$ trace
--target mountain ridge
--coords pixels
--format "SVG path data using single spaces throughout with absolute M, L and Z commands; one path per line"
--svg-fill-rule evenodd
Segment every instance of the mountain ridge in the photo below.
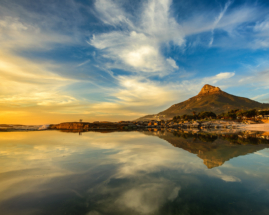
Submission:
M 213 86 L 206 83 L 197 95 L 190 98 L 189 99 L 171 106 L 167 109 L 157 114 L 147 115 L 136 120 L 140 121 L 154 119 L 158 118 L 159 119 L 167 119 L 171 118 L 175 116 L 186 114 L 191 114 L 194 112 L 211 111 L 217 114 L 223 113 L 233 109 L 251 109 L 255 108 L 258 109 L 262 109 L 269 108 L 269 104 L 257 102 L 248 98 L 237 96 L 227 93 L 223 91 L 218 87 Z

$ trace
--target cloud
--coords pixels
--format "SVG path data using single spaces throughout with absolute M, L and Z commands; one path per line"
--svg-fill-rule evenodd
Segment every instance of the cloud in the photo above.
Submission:
M 38 5 L 42 7 L 42 11 L 38 13 L 30 7 L 28 8 L 23 4 L 14 1 L 4 2 L 0 7 L 0 42 L 1 46 L 0 57 L 0 71 L 1 81 L 0 90 L 1 92 L 0 99 L 2 118 L 3 122 L 14 122 L 17 118 L 17 123 L 24 121 L 26 123 L 33 123 L 34 119 L 38 119 L 42 118 L 43 114 L 48 116 L 52 110 L 59 113 L 59 107 L 62 107 L 62 113 L 73 113 L 72 106 L 79 106 L 82 102 L 74 96 L 75 92 L 66 89 L 79 82 L 85 82 L 76 80 L 75 74 L 72 79 L 66 72 L 71 67 L 76 67 L 67 62 L 57 62 L 57 59 L 48 59 L 37 55 L 42 56 L 53 50 L 58 50 L 59 46 L 66 47 L 80 44 L 80 41 L 75 37 L 78 35 L 75 29 L 71 30 L 75 21 L 73 21 L 78 19 L 79 15 L 74 19 L 70 18 L 72 15 L 77 5 L 72 5 L 73 7 L 69 11 L 68 15 L 65 15 L 66 10 L 72 2 L 71 0 L 65 5 L 57 13 L 53 13 L 54 9 L 57 8 L 57 2 L 53 5 L 39 2 Z
M 258 5 L 253 5 L 249 3 L 244 4 L 231 7 L 229 6 L 233 3 L 231 1 L 227 1 L 222 11 L 217 13 L 215 9 L 213 10 L 206 9 L 202 11 L 197 11 L 187 19 L 183 20 L 181 24 L 187 37 L 188 42 L 188 35 L 196 38 L 195 40 L 190 42 L 190 48 L 193 48 L 193 45 L 201 45 L 207 47 L 211 48 L 211 46 L 216 47 L 227 49 L 259 49 L 263 47 L 257 43 L 259 43 L 261 39 L 263 40 L 260 35 L 255 32 L 255 27 L 253 23 L 259 23 L 262 18 L 263 20 L 267 13 L 265 9 Z M 256 41 L 254 45 L 253 41 Z
M 225 175 L 220 175 L 222 176 L 218 176 L 224 181 L 229 182 L 240 182 L 242 181 L 238 178 L 233 176 Z
M 122 101 L 130 102 L 130 106 L 142 105 L 139 102 L 151 104 L 157 100 L 159 101 L 159 105 L 162 105 L 168 102 L 171 98 L 171 92 L 173 92 L 173 89 L 169 89 L 169 87 L 165 85 L 162 86 L 162 84 L 157 82 L 151 81 L 142 77 L 131 77 L 123 76 L 119 77 L 119 84 L 121 87 L 118 92 L 117 92 L 113 95 L 115 96 Z
M 214 30 L 224 15 L 226 11 L 232 2 L 230 1 L 228 1 L 225 5 L 224 9 L 222 10 L 218 16 L 219 17 L 216 17 L 214 24 L 213 22 L 212 33 L 212 37 L 209 43 L 209 47 L 210 46 L 213 44 L 214 38 Z
M 250 99 L 255 100 L 263 97 L 269 94 L 269 93 L 265 93 L 265 94 L 258 95 L 254 97 L 253 97 Z
M 111 101 L 103 102 L 96 104 L 91 104 L 88 109 L 89 111 L 96 112 L 101 115 L 117 115 L 119 114 L 129 116 L 143 116 L 143 115 L 156 113 L 166 108 L 175 103 L 177 103 L 197 94 L 203 86 L 205 84 L 216 84 L 219 86 L 225 85 L 235 74 L 234 72 L 224 72 L 210 77 L 198 78 L 186 81 L 172 82 L 163 83 L 163 82 L 151 80 L 142 76 L 117 76 L 118 87 L 110 91 L 109 96 L 113 98 Z
M 178 22 L 171 12 L 172 1 L 168 0 L 150 0 L 143 3 L 143 7 L 138 9 L 135 16 L 127 13 L 122 5 L 118 2 L 110 0 L 101 0 L 95 2 L 95 7 L 98 12 L 103 23 L 114 26 L 113 30 L 109 32 L 96 34 L 89 40 L 89 44 L 98 49 L 100 54 L 104 57 L 104 61 L 111 60 L 109 63 L 103 63 L 108 68 L 116 68 L 131 72 L 145 72 L 165 76 L 178 69 L 178 66 L 171 61 L 171 57 L 165 58 L 162 48 L 163 46 L 170 47 L 173 45 L 178 47 L 179 49 L 184 50 L 189 36 L 203 33 L 211 31 L 211 36 L 208 40 L 211 47 L 216 36 L 214 46 L 231 47 L 234 42 L 236 47 L 243 43 L 236 40 L 244 38 L 250 33 L 241 30 L 241 25 L 258 20 L 264 12 L 261 8 L 247 4 L 228 9 L 232 2 L 228 0 L 221 12 L 217 13 L 215 11 L 199 12 L 191 15 L 187 18 Z M 249 43 L 244 39 L 244 42 L 248 43 L 247 47 L 255 46 L 266 47 L 267 41 L 256 38 L 257 45 Z M 216 30 L 226 31 L 228 34 L 214 36 Z M 267 26 L 264 23 L 260 26 Z M 256 25 L 255 29 L 260 28 Z M 196 45 L 196 42 L 191 43 Z
M 110 0 L 99 0 L 95 2 L 95 8 L 99 14 L 99 16 L 104 23 L 107 24 L 115 26 L 124 24 L 128 26 L 132 26 L 132 22 L 128 19 L 129 14 L 124 12 L 123 8 L 119 7 L 121 6 L 119 5 L 114 2 Z
M 255 38 L 252 45 L 252 48 L 256 49 L 263 48 L 268 48 L 269 46 L 269 18 L 268 16 L 262 21 L 257 21 L 253 29 L 256 37 Z
M 212 177 L 220 178 L 222 180 L 226 182 L 241 182 L 241 180 L 235 176 L 229 175 L 222 173 L 223 172 L 219 169 L 215 169 L 215 170 L 209 172 L 208 175 L 210 175 Z
M 0 32 L 2 32 L 0 35 L 0 43 L 3 49 L 11 51 L 17 51 L 23 49 L 27 49 L 38 50 L 43 49 L 43 51 L 49 49 L 52 45 L 56 44 L 60 44 L 73 43 L 73 40 L 69 36 L 58 33 L 54 31 L 47 30 L 45 31 L 39 26 L 35 24 L 30 24 L 21 20 L 17 17 L 7 16 L 0 20 Z
M 184 89 L 188 89 L 188 91 L 193 93 L 193 95 L 196 95 L 205 84 L 217 85 L 218 86 L 223 89 L 227 87 L 227 82 L 230 83 L 232 79 L 231 78 L 235 76 L 235 72 L 224 72 L 211 76 L 200 78 L 193 78 L 192 80 L 188 80 L 182 81 L 179 85 L 182 91 L 187 91 Z
M 175 59 L 174 61 L 171 57 L 167 59 L 166 59 L 169 64 L 175 69 L 179 69 L 179 68 L 176 64 Z
M 57 1 L 50 1 L 45 2 L 38 0 L 34 3 L 28 5 L 28 3 L 15 0 L 1 2 L 0 11 L 0 41 L 2 49 L 4 48 L 14 52 L 18 52 L 23 50 L 32 51 L 42 51 L 42 52 L 57 48 L 61 45 L 81 45 L 82 43 L 81 36 L 86 33 L 79 27 L 85 23 L 85 17 L 83 17 L 79 10 L 82 5 L 72 0 L 68 0 L 65 5 Z
M 167 196 L 170 191 L 172 196 L 172 199 L 170 195 L 168 198 L 170 201 L 175 199 L 178 195 L 178 193 L 180 189 L 180 187 L 174 187 L 173 184 L 169 184 L 169 182 L 164 180 L 161 180 L 161 182 L 145 183 L 141 185 L 141 184 L 135 187 L 128 190 L 119 197 L 116 202 L 120 207 L 127 208 L 130 210 L 135 211 L 140 214 L 151 214 L 158 211 L 161 205 L 165 203 L 167 200 Z
M 185 191 L 192 190 L 194 186 L 199 193 L 203 193 L 206 186 L 210 185 L 212 179 L 216 181 L 217 187 L 221 186 L 225 183 L 240 182 L 240 176 L 246 178 L 245 172 L 253 169 L 225 164 L 224 166 L 212 169 L 207 169 L 202 160 L 195 155 L 179 148 L 174 147 L 152 133 L 144 134 L 140 132 L 117 132 L 109 133 L 87 132 L 80 135 L 76 134 L 51 131 L 46 131 L 49 135 L 39 132 L 19 132 L 15 139 L 12 133 L 0 134 L 1 146 L 0 152 L 2 164 L 0 174 L 0 200 L 16 203 L 15 198 L 28 195 L 31 191 L 33 199 L 40 190 L 45 194 L 41 199 L 53 196 L 57 193 L 67 192 L 73 197 L 81 197 L 86 200 L 85 204 L 89 201 L 96 203 L 89 213 L 93 215 L 110 213 L 119 214 L 153 214 L 167 204 L 176 203 L 186 195 Z M 247 176 L 248 179 L 259 178 L 259 179 L 268 178 L 265 164 L 263 169 L 257 169 Z M 254 180 L 254 186 L 267 186 L 266 181 Z M 174 137 L 172 133 L 165 133 L 169 136 Z M 77 182 L 74 186 L 68 182 Z M 19 141 L 21 145 L 12 144 Z M 85 190 L 85 183 L 89 185 Z M 26 209 L 22 207 L 20 213 Z M 239 160 L 243 158 L 235 158 Z
M 90 62 L 92 60 L 86 60 L 86 61 L 79 64 L 76 66 L 78 67 L 82 66 Z
M 143 77 L 131 76 L 119 76 L 117 79 L 118 83 L 118 87 L 108 90 L 107 94 L 112 98 L 109 101 L 92 104 L 88 107 L 88 112 L 95 112 L 98 116 L 102 115 L 107 116 L 115 115 L 128 116 L 133 118 L 149 113 L 145 110 L 150 110 L 150 112 L 157 111 L 168 103 L 170 103 L 179 98 L 174 88 L 171 88 L 171 86 L 161 84 L 160 82 L 155 82 Z
M 118 27 L 123 23 L 128 26 L 122 30 L 113 31 L 109 33 L 95 34 L 89 42 L 89 44 L 100 50 L 103 57 L 113 60 L 114 64 L 109 64 L 109 68 L 123 68 L 128 71 L 145 72 L 157 72 L 163 74 L 167 74 L 177 68 L 174 63 L 171 66 L 172 58 L 167 61 L 160 51 L 162 45 L 171 42 L 179 46 L 184 45 L 184 34 L 180 26 L 170 14 L 169 11 L 171 5 L 171 1 L 150 0 L 144 4 L 144 8 L 140 13 L 140 19 L 136 20 L 136 25 L 130 20 L 124 11 L 116 2 L 107 0 L 96 1 L 95 7 L 101 15 L 100 19 L 105 23 Z M 107 13 L 108 7 L 103 5 L 110 5 L 109 13 Z
M 269 30 L 269 17 L 267 17 L 262 21 L 257 21 L 254 27 L 254 31 L 260 34 L 261 35 L 263 35 L 268 36 Z
M 266 151 L 263 151 L 259 152 L 255 152 L 253 153 L 259 156 L 269 158 L 269 156 L 267 152 Z
M 0 71 L 2 80 L 0 100 L 1 106 L 1 112 L 27 118 L 34 112 L 39 113 L 54 114 L 53 120 L 60 115 L 72 120 L 79 115 L 90 120 L 106 119 L 110 120 L 133 119 L 148 113 L 157 113 L 173 104 L 184 100 L 196 94 L 204 84 L 218 85 L 223 89 L 237 84 L 238 78 L 241 86 L 260 82 L 259 86 L 266 88 L 268 74 L 262 73 L 241 75 L 237 72 L 221 72 L 217 71 L 208 76 L 200 74 L 200 68 L 191 67 L 200 60 L 189 54 L 188 49 L 195 49 L 198 44 L 208 48 L 208 43 L 212 40 L 212 46 L 226 49 L 245 46 L 244 48 L 267 48 L 268 16 L 264 16 L 265 10 L 257 5 L 246 4 L 229 6 L 233 3 L 228 1 L 222 6 L 222 10 L 207 7 L 203 11 L 192 6 L 193 12 L 187 15 L 176 10 L 183 4 L 176 4 L 171 0 L 151 0 L 140 2 L 130 8 L 126 2 L 111 0 L 97 0 L 88 4 L 80 3 L 70 0 L 65 6 L 56 1 L 49 5 L 39 1 L 34 9 L 14 0 L 3 2 L 0 7 L 0 38 L 1 50 Z M 190 37 L 194 37 L 192 44 L 196 44 L 190 48 Z
M 1 83 L 0 89 L 2 93 L 0 96 L 0 103 L 5 106 L 16 106 L 18 107 L 27 105 L 28 106 L 38 105 L 42 106 L 53 105 L 58 105 L 70 103 L 76 101 L 76 99 L 69 95 L 65 95 L 60 89 L 66 86 L 77 82 L 74 80 L 62 77 L 54 73 L 47 69 L 53 65 L 42 63 L 37 63 L 25 59 L 20 57 L 17 57 L 7 52 L 0 51 L 0 61 Z
M 263 68 L 261 71 L 257 70 L 253 71 L 250 73 L 242 75 L 239 78 L 238 76 L 239 81 L 237 82 L 241 84 L 239 85 L 244 85 L 248 84 L 250 85 L 254 85 L 261 88 L 262 87 L 266 89 L 268 88 L 269 78 L 269 70 L 267 69 L 263 70 Z M 258 82 L 258 86 L 257 84 Z
M 228 79 L 234 76 L 236 74 L 233 72 L 222 72 L 224 73 L 220 73 L 210 78 L 204 78 L 215 84 L 216 83 L 219 81 L 223 80 Z

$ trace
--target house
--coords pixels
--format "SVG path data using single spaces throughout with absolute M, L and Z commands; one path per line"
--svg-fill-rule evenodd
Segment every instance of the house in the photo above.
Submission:
M 155 122 L 151 121 L 148 123 L 148 126 L 152 126 L 154 123 Z

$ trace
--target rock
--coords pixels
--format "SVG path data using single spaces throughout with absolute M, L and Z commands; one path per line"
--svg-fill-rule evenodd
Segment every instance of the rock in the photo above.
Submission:
M 203 85 L 205 86 L 203 87 L 198 95 L 208 94 L 212 93 L 221 92 L 221 89 L 219 87 L 211 86 L 213 85 L 205 84 L 207 85 Z
M 251 120 L 248 120 L 247 123 L 250 124 L 256 124 L 256 122 Z

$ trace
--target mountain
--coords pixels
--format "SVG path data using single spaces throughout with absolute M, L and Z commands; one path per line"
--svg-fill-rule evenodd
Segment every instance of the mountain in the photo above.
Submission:
M 173 105 L 167 109 L 157 114 L 149 115 L 142 117 L 136 120 L 140 121 L 159 118 L 160 119 L 167 119 L 171 118 L 175 116 L 186 114 L 192 114 L 193 111 L 197 112 L 207 111 L 211 111 L 217 114 L 223 113 L 233 109 L 251 109 L 255 108 L 258 109 L 262 109 L 269 108 L 269 104 L 262 103 L 246 98 L 232 95 L 227 93 L 223 91 L 218 87 L 213 86 L 206 84 L 201 90 L 198 95 L 194 96 L 187 100 Z

